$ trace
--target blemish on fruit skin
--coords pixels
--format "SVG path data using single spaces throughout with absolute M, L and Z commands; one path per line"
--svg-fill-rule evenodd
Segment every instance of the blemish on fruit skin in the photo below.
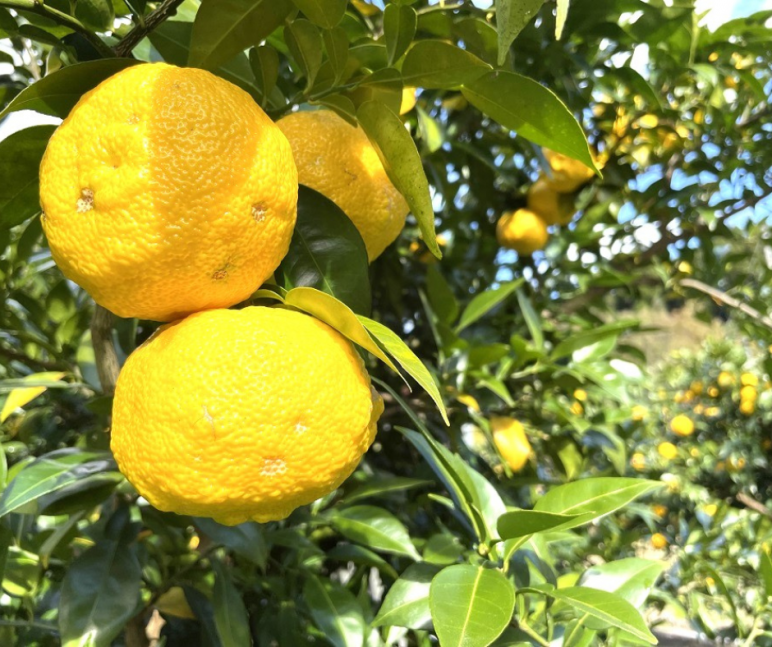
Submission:
M 252 205 L 251 209 L 251 213 L 254 220 L 259 223 L 264 221 L 266 216 L 267 210 L 266 206 L 264 202 L 259 202 Z
M 210 426 L 212 430 L 213 437 L 216 439 L 217 435 L 216 431 L 215 422 L 213 417 L 208 410 L 206 405 L 203 405 L 202 408 L 203 413 L 203 417 Z
M 286 465 L 284 461 L 280 459 L 264 459 L 264 463 L 260 473 L 264 476 L 273 476 L 278 474 L 282 474 L 286 472 Z
M 139 123 L 140 119 L 139 116 L 135 114 L 131 114 L 127 119 L 127 123 L 133 125 Z
M 295 425 L 295 431 L 297 434 L 301 434 L 308 430 L 308 427 L 299 422 Z
M 85 188 L 81 190 L 81 197 L 77 200 L 76 205 L 77 213 L 86 213 L 94 208 L 94 194 L 93 189 Z
M 226 279 L 228 276 L 227 265 L 225 268 L 219 269 L 212 273 L 212 279 L 216 281 L 220 281 Z

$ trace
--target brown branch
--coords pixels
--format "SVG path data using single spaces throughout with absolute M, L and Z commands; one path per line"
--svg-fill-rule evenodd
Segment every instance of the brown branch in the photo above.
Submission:
M 101 306 L 96 305 L 92 318 L 90 327 L 96 367 L 102 389 L 105 395 L 114 395 L 115 387 L 120 368 L 116 350 L 114 345 L 112 332 L 113 314 Z
M 710 296 L 714 299 L 739 310 L 748 316 L 758 321 L 772 330 L 772 318 L 762 314 L 758 310 L 718 289 L 712 287 L 698 280 L 689 278 L 685 278 L 680 281 L 680 285 L 684 287 L 690 287 Z
M 752 498 L 750 495 L 741 492 L 736 495 L 736 499 L 747 507 L 769 518 L 772 518 L 772 510 L 771 510 L 761 503 Z
M 144 19 L 144 23 L 136 26 L 113 48 L 114 54 L 119 57 L 127 57 L 140 42 L 155 29 L 174 14 L 183 0 L 164 0 L 159 6 Z

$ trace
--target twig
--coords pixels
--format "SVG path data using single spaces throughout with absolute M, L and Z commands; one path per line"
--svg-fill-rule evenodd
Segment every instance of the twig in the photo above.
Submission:
M 769 518 L 772 518 L 772 511 L 764 505 L 745 493 L 741 492 L 736 495 L 736 499 L 747 507 Z
M 685 278 L 680 281 L 680 285 L 684 287 L 690 287 L 704 293 L 721 302 L 729 306 L 737 309 L 771 329 L 772 329 L 772 318 L 762 314 L 758 310 L 718 289 L 712 287 L 698 280 L 689 278 Z
M 96 367 L 103 393 L 107 395 L 114 395 L 115 387 L 120 368 L 112 334 L 113 314 L 101 306 L 96 305 L 92 318 L 90 327 Z
M 125 57 L 129 56 L 135 47 L 149 34 L 161 24 L 173 15 L 183 0 L 164 0 L 158 8 L 152 12 L 144 19 L 144 23 L 136 26 L 113 48 L 114 55 L 120 57 Z
M 75 18 L 50 6 L 38 0 L 0 0 L 0 5 L 14 10 L 27 11 L 52 20 L 58 24 L 69 28 L 83 35 L 94 47 L 102 57 L 111 58 L 114 56 L 113 51 L 93 32 L 86 27 L 79 21 Z

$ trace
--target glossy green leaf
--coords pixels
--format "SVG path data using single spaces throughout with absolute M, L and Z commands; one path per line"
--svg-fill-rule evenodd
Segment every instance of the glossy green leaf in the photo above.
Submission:
M 536 15 L 543 4 L 545 0 L 495 0 L 496 16 L 496 24 L 498 40 L 498 65 L 504 64 L 511 45 L 522 30 Z
M 359 314 L 369 314 L 371 306 L 371 301 L 367 252 L 358 230 L 342 210 L 329 199 L 309 188 L 301 185 L 299 189 L 297 220 L 289 250 L 279 269 L 279 273 L 283 274 L 286 287 L 312 287 L 333 296 Z
M 464 549 L 459 540 L 455 535 L 443 533 L 439 533 L 431 536 L 424 547 L 423 556 L 424 562 L 444 566 L 456 563 L 463 553 Z
M 335 529 L 348 539 L 366 546 L 374 550 L 405 556 L 417 560 L 419 556 L 410 539 L 407 529 L 396 517 L 384 509 L 378 507 L 366 505 L 359 505 L 345 508 L 336 512 L 331 518 L 331 522 Z
M 634 478 L 599 477 L 581 480 L 555 487 L 537 500 L 534 509 L 538 511 L 566 514 L 582 515 L 575 525 L 580 525 L 586 521 L 584 516 L 592 513 L 594 518 L 601 517 L 623 507 L 637 498 L 663 485 L 658 482 Z
M 311 22 L 325 29 L 332 29 L 337 26 L 343 17 L 347 4 L 346 0 L 293 0 L 294 3 Z
M 117 473 L 115 464 L 110 455 L 104 452 L 86 452 L 72 447 L 55 451 L 36 459 L 22 469 L 8 485 L 0 498 L 0 517 L 34 502 L 44 496 L 64 489 L 75 484 L 80 480 L 99 474 L 109 473 L 108 478 L 116 482 L 123 479 Z
M 649 594 L 665 567 L 666 563 L 638 558 L 627 558 L 591 567 L 583 573 L 578 583 L 583 587 L 602 590 L 610 593 L 614 593 L 624 599 L 637 609 L 643 608 Z
M 390 65 L 401 58 L 411 44 L 416 32 L 417 22 L 417 14 L 413 8 L 405 5 L 389 4 L 385 7 L 383 21 L 388 59 Z
M 208 597 L 197 589 L 191 586 L 183 585 L 182 588 L 184 593 L 185 599 L 199 622 L 201 627 L 202 643 L 208 644 L 212 647 L 224 647 L 221 643 L 215 622 L 212 604 Z
M 431 628 L 432 619 L 429 601 L 431 582 L 440 569 L 430 564 L 421 563 L 412 565 L 405 570 L 389 590 L 385 597 L 376 617 L 373 621 L 373 626 L 397 626 L 420 630 L 427 630 Z
M 581 613 L 589 615 L 599 620 L 608 626 L 616 627 L 649 644 L 656 644 L 657 640 L 648 629 L 644 620 L 638 610 L 620 596 L 600 590 L 578 587 L 571 587 L 560 589 L 555 589 L 549 585 L 541 585 L 528 588 L 528 590 L 543 594 L 566 603 Z
M 39 166 L 48 141 L 55 128 L 54 126 L 36 126 L 15 133 L 0 142 L 0 231 L 8 229 L 17 225 L 40 212 L 39 193 Z
M 282 24 L 294 7 L 289 0 L 202 0 L 193 25 L 189 63 L 192 66 L 212 69 L 229 60 L 250 46 L 258 44 Z
M 604 340 L 611 339 L 615 340 L 621 333 L 632 328 L 638 327 L 641 323 L 637 320 L 627 320 L 599 326 L 590 330 L 583 331 L 562 340 L 555 347 L 550 355 L 551 359 L 556 360 L 571 355 L 576 352 Z
M 251 521 L 234 526 L 224 526 L 208 518 L 200 518 L 195 520 L 195 525 L 200 531 L 216 544 L 220 544 L 251 561 L 262 568 L 265 567 L 268 555 L 268 549 L 259 524 Z
M 229 571 L 217 560 L 210 560 L 214 574 L 214 583 L 212 603 L 216 629 L 222 645 L 237 647 L 251 647 L 252 644 L 248 613 L 239 593 L 232 581 Z
M 495 71 L 464 84 L 463 94 L 469 102 L 498 123 L 530 141 L 581 161 L 591 169 L 596 169 L 586 138 L 581 126 L 568 109 L 553 92 L 532 79 L 511 72 Z
M 574 514 L 561 514 L 531 510 L 512 510 L 498 517 L 498 533 L 503 540 L 525 537 L 536 533 L 548 531 L 564 527 L 571 527 L 574 522 L 581 522 L 581 517 L 587 517 L 588 522 L 592 517 L 590 515 Z
M 760 573 L 764 587 L 765 592 L 768 597 L 772 597 L 772 557 L 767 550 L 762 549 L 760 552 Z
M 445 423 L 449 425 L 447 414 L 438 386 L 426 367 L 407 345 L 402 341 L 398 335 L 378 322 L 365 317 L 359 316 L 359 320 L 366 329 L 385 349 L 410 376 L 414 378 L 429 395 L 435 403 Z
M 491 310 L 502 302 L 523 284 L 524 279 L 517 279 L 517 280 L 505 283 L 496 288 L 487 290 L 475 296 L 464 310 L 458 323 L 455 329 L 456 334 L 460 332 L 465 328 L 481 318 Z
M 272 47 L 268 45 L 261 45 L 250 50 L 249 57 L 250 64 L 255 78 L 255 84 L 263 98 L 262 102 L 264 106 L 276 85 L 278 77 L 280 62 L 277 51 Z
M 544 345 L 544 338 L 540 320 L 533 308 L 531 301 L 522 290 L 517 289 L 517 297 L 521 312 L 531 335 L 533 342 L 537 349 L 543 349 Z
M 437 268 L 433 265 L 428 268 L 427 277 L 427 294 L 432 310 L 439 320 L 449 325 L 453 323 L 458 316 L 459 308 L 458 303 L 448 283 Z
M 393 370 L 399 374 L 398 369 L 373 340 L 356 315 L 350 308 L 332 296 L 313 288 L 307 287 L 299 287 L 291 289 L 286 295 L 285 303 L 308 313 L 326 323 L 355 343 L 377 357 Z
M 335 83 L 339 82 L 343 77 L 347 68 L 349 48 L 349 44 L 348 37 L 345 30 L 341 27 L 336 27 L 331 30 L 324 30 L 323 37 L 325 48 L 329 62 L 334 72 Z
M 335 647 L 363 647 L 364 643 L 365 623 L 361 607 L 354 596 L 346 589 L 328 580 L 323 581 L 311 575 L 306 581 L 303 591 L 304 600 L 316 625 L 324 634 L 327 640 Z
M 94 31 L 107 31 L 111 30 L 115 17 L 115 10 L 113 4 L 110 0 L 78 0 L 75 4 L 75 17 L 82 23 Z
M 402 77 L 405 85 L 431 89 L 453 89 L 474 81 L 490 72 L 492 67 L 473 54 L 452 44 L 437 40 L 420 40 L 408 51 L 402 66 Z
M 357 487 L 345 496 L 343 500 L 348 504 L 367 498 L 376 497 L 419 487 L 423 487 L 431 484 L 433 482 L 425 480 L 403 477 L 392 477 L 388 478 L 375 478 Z
M 312 87 L 317 74 L 322 63 L 323 51 L 323 43 L 321 34 L 318 28 L 308 20 L 296 19 L 284 28 L 284 39 L 295 62 L 306 79 L 306 88 Z
M 419 225 L 424 241 L 431 252 L 438 258 L 442 257 L 436 238 L 433 208 L 428 184 L 420 156 L 412 139 L 397 115 L 380 102 L 368 101 L 360 106 L 356 114 L 362 127 L 377 150 L 389 177 L 406 200 Z
M 22 110 L 33 110 L 40 113 L 65 118 L 81 97 L 104 80 L 125 68 L 140 62 L 133 59 L 114 58 L 116 59 L 103 59 L 70 65 L 48 75 L 21 91 L 0 113 L 0 119 L 12 112 Z
M 498 570 L 464 564 L 446 567 L 432 580 L 430 592 L 431 615 L 440 644 L 444 647 L 486 647 L 497 638 L 511 621 L 515 602 L 515 594 L 513 584 Z
M 121 632 L 126 622 L 137 612 L 140 601 L 141 568 L 134 547 L 118 540 L 102 540 L 74 560 L 67 571 L 62 584 L 59 606 L 59 625 L 62 647 L 108 647 Z

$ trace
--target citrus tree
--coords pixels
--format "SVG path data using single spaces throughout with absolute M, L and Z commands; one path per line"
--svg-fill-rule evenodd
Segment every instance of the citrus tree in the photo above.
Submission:
M 769 11 L 705 30 L 691 2 L 608 0 L 467 2 L 304 0 L 0 1 L 1 128 L 29 110 L 65 122 L 24 127 L 0 140 L 1 399 L 0 541 L 2 645 L 335 645 L 646 645 L 679 613 L 701 631 L 770 645 L 768 594 L 772 594 L 764 403 L 771 321 L 763 314 L 771 280 L 765 202 L 772 190 L 769 97 L 772 80 Z M 752 360 L 726 349 L 653 367 L 636 305 L 691 302 L 701 319 L 728 318 Z M 698 384 L 719 389 L 721 415 L 694 414 Z M 731 372 L 734 384 L 719 386 L 720 370 Z

